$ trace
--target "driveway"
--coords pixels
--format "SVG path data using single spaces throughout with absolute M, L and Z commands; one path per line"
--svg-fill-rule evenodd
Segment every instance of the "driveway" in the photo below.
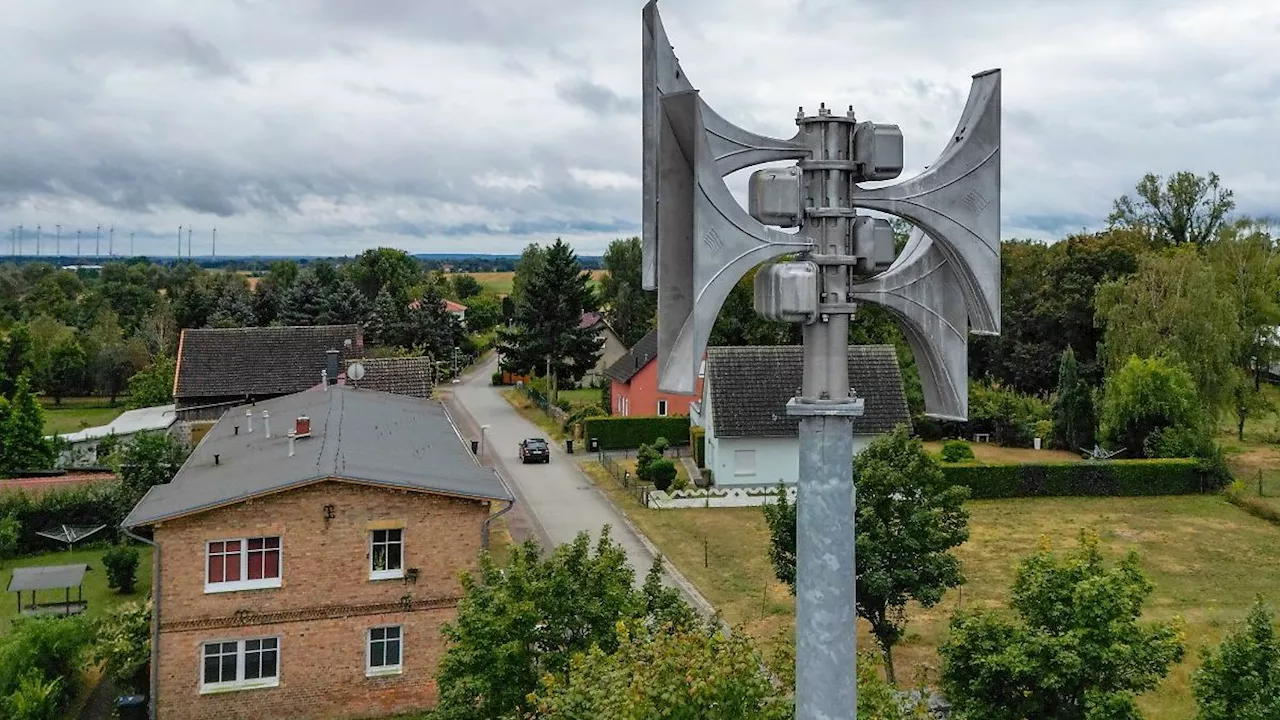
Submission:
M 582 456 L 566 454 L 562 445 L 550 443 L 552 456 L 550 463 L 523 465 L 517 457 L 518 442 L 525 438 L 546 436 L 542 430 L 519 415 L 490 383 L 491 374 L 497 369 L 496 357 L 483 363 L 447 389 L 452 391 L 452 397 L 445 400 L 467 440 L 479 439 L 479 425 L 487 425 L 483 464 L 494 466 L 517 497 L 517 511 L 513 511 L 513 536 L 520 541 L 520 526 L 524 526 L 544 547 L 572 541 L 579 532 L 586 530 L 595 541 L 603 525 L 610 525 L 612 538 L 623 547 L 640 583 L 654 561 L 654 554 L 622 515 L 579 469 L 575 460 Z M 665 583 L 681 590 L 695 606 L 705 611 L 711 608 L 690 583 L 665 563 Z

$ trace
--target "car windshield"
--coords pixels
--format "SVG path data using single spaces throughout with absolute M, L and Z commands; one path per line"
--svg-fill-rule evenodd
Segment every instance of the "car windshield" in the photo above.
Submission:
M 530 447 L 535 448 L 546 445 L 546 441 L 542 439 L 526 439 L 526 445 Z

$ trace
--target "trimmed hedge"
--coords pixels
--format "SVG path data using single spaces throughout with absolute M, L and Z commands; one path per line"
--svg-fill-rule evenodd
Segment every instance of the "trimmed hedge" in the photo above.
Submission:
M 689 444 L 690 430 L 690 422 L 688 417 L 629 416 L 625 417 L 600 417 L 588 418 L 582 421 L 585 438 L 598 438 L 600 450 L 612 450 L 635 449 L 642 444 L 651 444 L 660 437 L 667 438 L 672 446 L 685 446 Z
M 705 467 L 705 429 L 697 426 L 692 426 L 690 430 L 690 434 L 693 457 L 699 469 Z
M 1226 479 L 1209 463 L 1193 459 L 1158 459 L 1154 460 L 1131 460 L 1045 464 L 1008 465 L 943 465 L 942 470 L 950 483 L 969 487 L 972 499 L 992 499 L 1026 497 L 1075 496 L 1146 496 L 1196 494 L 1217 491 L 1223 487 Z
M 105 525 L 105 529 L 94 535 L 91 540 L 115 542 L 120 534 L 118 527 L 131 507 L 123 507 L 119 491 L 120 481 L 110 481 L 75 487 L 50 490 L 37 495 L 19 491 L 0 492 L 0 517 L 11 516 L 18 518 L 22 529 L 17 549 L 18 555 L 27 555 L 65 547 L 55 541 L 39 536 L 37 532 L 65 524 L 94 526 Z

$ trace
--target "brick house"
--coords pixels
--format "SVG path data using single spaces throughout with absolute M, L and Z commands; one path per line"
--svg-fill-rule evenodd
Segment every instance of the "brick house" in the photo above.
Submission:
M 350 718 L 397 714 L 433 706 L 437 695 L 434 677 L 444 647 L 440 626 L 455 617 L 460 596 L 459 571 L 473 568 L 486 540 L 494 502 L 509 508 L 515 500 L 495 474 L 475 462 L 442 406 L 432 401 L 336 385 L 272 399 L 252 407 L 252 425 L 239 406 L 218 420 L 170 484 L 153 487 L 123 522 L 132 533 L 150 527 L 154 546 L 152 691 L 154 718 Z
M 689 405 L 701 396 L 703 379 L 701 371 L 695 383 L 695 393 L 688 395 L 673 394 L 659 391 L 657 385 L 657 331 L 649 332 L 618 360 L 605 371 L 611 383 L 611 413 L 615 416 L 664 416 L 689 415 Z
M 256 327 L 215 329 L 183 329 L 179 339 L 174 385 L 177 419 L 181 421 L 216 420 L 232 405 L 264 400 L 305 390 L 320 382 L 322 372 L 332 364 L 327 351 L 336 349 L 338 364 L 345 369 L 345 361 L 363 357 L 365 349 L 361 328 L 357 325 Z

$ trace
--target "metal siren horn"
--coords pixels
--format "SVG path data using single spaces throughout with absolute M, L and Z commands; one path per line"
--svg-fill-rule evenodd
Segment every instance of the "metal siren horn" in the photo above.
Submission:
M 968 316 L 964 297 L 951 260 L 931 237 L 918 228 L 914 228 L 902 252 L 887 270 L 865 281 L 853 284 L 850 293 L 855 301 L 869 302 L 884 307 L 892 313 L 902 329 L 916 361 L 924 394 L 926 415 L 949 420 L 967 420 L 967 384 Z
M 732 288 L 753 266 L 780 256 L 809 249 L 810 240 L 771 229 L 751 217 L 735 200 L 722 179 L 725 175 L 760 163 L 810 157 L 811 150 L 797 142 L 760 136 L 731 124 L 706 105 L 682 71 L 665 34 L 655 1 L 644 7 L 643 268 L 643 287 L 658 290 L 658 387 L 665 392 L 688 394 L 694 392 L 698 367 L 717 314 Z
M 1001 131 L 1001 71 L 993 69 L 973 76 L 970 94 L 950 144 L 924 173 L 900 183 L 872 189 L 857 188 L 851 196 L 854 207 L 883 211 L 903 218 L 922 229 L 946 258 L 962 290 L 973 334 L 998 334 L 1000 329 L 1000 153 Z

